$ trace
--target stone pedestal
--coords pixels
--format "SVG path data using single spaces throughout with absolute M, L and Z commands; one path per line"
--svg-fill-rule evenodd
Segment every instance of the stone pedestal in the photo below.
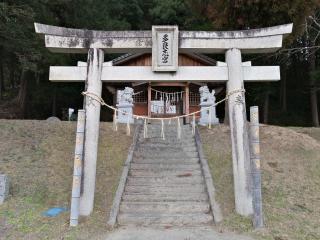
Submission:
M 133 105 L 132 103 L 128 103 L 126 104 L 117 104 L 117 108 L 119 111 L 117 115 L 117 122 L 120 123 L 128 123 L 128 120 L 130 124 L 132 124 L 134 123 L 133 112 Z
M 200 116 L 199 125 L 205 126 L 209 124 L 211 120 L 211 123 L 212 125 L 219 124 L 219 120 L 216 116 L 216 111 L 215 106 L 212 106 L 212 103 L 209 103 L 205 102 L 200 104 L 201 110 Z M 211 106 L 210 109 L 207 107 Z M 211 114 L 211 119 L 210 116 L 210 112 Z
M 5 201 L 8 196 L 9 192 L 9 180 L 7 176 L 3 174 L 0 174 L 0 205 Z

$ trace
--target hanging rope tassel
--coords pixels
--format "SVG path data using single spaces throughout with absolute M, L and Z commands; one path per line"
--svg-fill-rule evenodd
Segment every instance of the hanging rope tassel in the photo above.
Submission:
M 130 120 L 129 115 L 128 114 L 127 125 L 126 132 L 127 136 L 130 136 L 131 130 L 129 119 Z
M 118 111 L 114 110 L 113 121 L 113 130 L 116 131 L 118 130 L 117 119 L 117 112 Z
M 195 114 L 193 114 L 192 127 L 192 134 L 194 137 L 195 133 Z
M 177 138 L 180 139 L 181 139 L 181 129 L 180 120 L 181 119 L 177 118 Z
M 146 132 L 148 132 L 147 125 L 147 120 L 145 117 L 144 122 L 144 138 L 147 138 L 148 137 L 148 133 Z
M 209 119 L 208 128 L 211 129 L 212 115 L 211 111 L 211 107 L 209 107 Z
M 165 120 L 161 119 L 161 136 L 163 140 L 165 140 L 164 127 L 164 121 Z

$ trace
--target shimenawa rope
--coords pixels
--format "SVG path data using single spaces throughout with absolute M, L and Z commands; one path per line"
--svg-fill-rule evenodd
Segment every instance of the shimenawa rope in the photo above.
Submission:
M 190 116 L 194 114 L 200 113 L 202 111 L 210 109 L 212 107 L 216 106 L 221 103 L 225 101 L 232 95 L 236 93 L 242 92 L 246 92 L 245 91 L 244 89 L 240 89 L 236 90 L 229 92 L 225 98 L 207 107 L 204 107 L 200 110 L 187 114 L 171 117 L 166 118 L 152 117 L 143 116 L 132 114 L 132 117 L 138 119 L 157 120 L 168 120 L 173 119 L 182 118 Z M 102 98 L 95 94 L 90 92 L 84 91 L 86 92 L 82 92 L 82 95 L 86 96 L 98 102 L 103 106 L 105 106 L 112 110 L 125 115 L 128 115 L 129 113 L 119 110 L 116 108 L 110 105 L 106 104 L 104 100 Z
M 169 120 L 169 125 L 171 124 L 171 120 L 173 119 L 177 119 L 177 135 L 178 139 L 181 139 L 181 129 L 180 118 L 189 117 L 189 116 L 193 116 L 192 125 L 192 132 L 194 135 L 195 131 L 195 120 L 196 114 L 197 114 L 203 111 L 208 111 L 209 113 L 209 122 L 208 127 L 211 128 L 211 108 L 216 106 L 221 103 L 227 100 L 232 95 L 238 93 L 243 93 L 246 91 L 243 89 L 236 89 L 238 90 L 231 91 L 227 94 L 225 98 L 207 107 L 202 107 L 202 109 L 191 113 L 172 117 L 166 118 L 158 118 L 160 117 L 155 118 L 151 117 L 143 116 L 132 114 L 132 117 L 136 119 L 143 119 L 144 121 L 144 136 L 146 139 L 147 135 L 147 120 L 160 120 L 161 122 L 161 136 L 164 140 L 165 139 L 164 130 L 164 120 Z M 105 106 L 114 111 L 113 120 L 113 128 L 116 132 L 118 128 L 117 123 L 117 112 L 121 114 L 126 115 L 128 116 L 127 125 L 127 130 L 126 128 L 127 135 L 130 135 L 131 130 L 130 125 L 130 118 L 129 113 L 119 110 L 116 108 L 112 106 L 107 104 L 101 97 L 93 93 L 85 91 L 86 92 L 82 92 L 82 95 L 88 97 L 92 100 L 94 100 L 101 104 L 103 106 Z

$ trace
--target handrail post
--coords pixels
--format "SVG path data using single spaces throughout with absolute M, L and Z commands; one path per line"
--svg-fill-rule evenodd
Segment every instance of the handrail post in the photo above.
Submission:
M 253 217 L 253 225 L 255 229 L 263 227 L 263 221 L 262 204 L 261 181 L 260 158 L 260 148 L 259 125 L 259 113 L 258 106 L 250 107 L 250 154 L 251 162 L 252 178 L 253 182 L 252 186 L 253 198 L 253 206 L 254 210 Z
M 83 110 L 79 110 L 78 113 L 77 127 L 76 140 L 75 148 L 74 169 L 73 175 L 72 196 L 71 200 L 70 221 L 70 226 L 78 226 L 79 208 L 80 203 L 81 185 L 82 172 L 83 158 L 84 145 L 85 125 L 85 111 Z

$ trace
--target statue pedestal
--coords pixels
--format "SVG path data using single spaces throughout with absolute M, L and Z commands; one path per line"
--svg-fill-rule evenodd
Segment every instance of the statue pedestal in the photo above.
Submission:
M 117 122 L 120 123 L 128 123 L 128 120 L 130 124 L 132 124 L 134 123 L 133 112 L 133 104 L 129 103 L 125 103 L 127 104 L 117 104 L 117 108 L 119 111 L 117 117 Z
M 200 104 L 201 110 L 199 124 L 203 126 L 208 125 L 210 120 L 212 125 L 219 124 L 219 120 L 216 116 L 216 111 L 215 106 L 213 106 L 211 105 L 215 103 L 202 103 Z M 209 116 L 209 115 L 211 111 L 211 120 Z M 209 108 L 209 105 L 211 110 L 210 112 Z

